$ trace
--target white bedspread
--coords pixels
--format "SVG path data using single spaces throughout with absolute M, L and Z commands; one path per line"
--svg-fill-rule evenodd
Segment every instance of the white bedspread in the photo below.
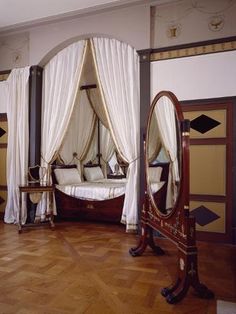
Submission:
M 127 179 L 102 179 L 97 181 L 89 182 L 86 181 L 78 184 L 72 185 L 56 185 L 56 188 L 66 194 L 77 198 L 89 200 L 103 200 L 115 198 L 120 196 L 125 193 L 125 190 Z

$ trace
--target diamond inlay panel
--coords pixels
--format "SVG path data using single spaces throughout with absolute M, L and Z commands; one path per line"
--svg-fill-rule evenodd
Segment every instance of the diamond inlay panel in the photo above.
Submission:
M 200 226 L 204 226 L 220 218 L 220 216 L 219 216 L 213 212 L 209 209 L 204 206 L 200 206 L 191 211 L 191 214 L 195 217 L 196 221 Z
M 1 137 L 7 132 L 5 130 L 0 127 L 0 137 Z
M 212 129 L 221 124 L 221 123 L 203 114 L 198 117 L 190 122 L 190 127 L 195 130 L 203 134 L 207 132 Z

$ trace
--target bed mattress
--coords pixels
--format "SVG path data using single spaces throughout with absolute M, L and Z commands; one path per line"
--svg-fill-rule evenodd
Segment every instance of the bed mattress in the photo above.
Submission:
M 70 196 L 77 198 L 89 200 L 106 200 L 118 197 L 126 193 L 125 191 L 127 179 L 102 179 L 97 181 L 89 182 L 83 182 L 78 184 L 70 185 L 56 185 L 56 188 L 62 192 Z

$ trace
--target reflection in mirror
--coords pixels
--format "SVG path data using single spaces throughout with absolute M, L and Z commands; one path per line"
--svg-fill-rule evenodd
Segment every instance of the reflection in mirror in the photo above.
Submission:
M 147 177 L 147 189 L 154 206 L 159 214 L 164 215 L 170 214 L 174 208 L 178 197 L 180 187 L 181 167 L 181 161 L 180 130 L 175 107 L 170 98 L 166 96 L 162 96 L 152 107 L 150 113 L 147 131 L 146 165 Z

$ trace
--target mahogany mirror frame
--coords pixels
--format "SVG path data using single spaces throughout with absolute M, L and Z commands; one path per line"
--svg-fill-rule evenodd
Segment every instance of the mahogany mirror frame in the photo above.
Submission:
M 155 230 L 159 232 L 165 237 L 169 239 L 176 244 L 178 250 L 177 277 L 174 283 L 169 286 L 161 290 L 161 294 L 165 297 L 167 302 L 171 304 L 177 303 L 185 297 L 190 286 L 194 288 L 198 296 L 202 298 L 209 299 L 214 297 L 214 293 L 199 281 L 198 272 L 198 265 L 196 239 L 195 218 L 190 215 L 189 208 L 189 140 L 190 124 L 189 120 L 184 120 L 180 104 L 175 95 L 169 91 L 161 91 L 155 97 L 151 105 L 148 118 L 147 127 L 149 127 L 154 108 L 160 98 L 165 96 L 171 100 L 175 108 L 176 116 L 179 121 L 180 129 L 180 149 L 182 150 L 180 166 L 180 171 L 181 175 L 179 193 L 176 203 L 170 214 L 166 215 L 161 214 L 153 201 L 153 197 L 148 194 L 150 190 L 147 186 L 147 165 L 148 161 L 147 154 L 147 143 L 144 139 L 145 169 L 146 178 L 145 187 L 145 198 L 141 212 L 140 222 L 141 224 L 141 235 L 138 246 L 129 250 L 130 254 L 135 257 L 143 254 L 147 246 L 150 246 L 156 255 L 162 255 L 166 253 L 155 243 L 153 232 Z

